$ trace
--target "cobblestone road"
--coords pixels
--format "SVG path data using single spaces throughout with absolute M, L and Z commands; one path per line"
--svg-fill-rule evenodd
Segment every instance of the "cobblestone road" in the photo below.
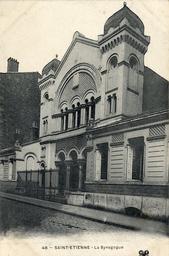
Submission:
M 82 218 L 46 209 L 14 201 L 0 198 L 0 232 L 5 234 L 12 231 L 17 233 L 28 232 L 28 233 L 33 232 L 38 232 L 54 234 L 72 234 L 80 232 L 88 232 L 97 231 L 95 232 L 111 231 L 115 230 L 117 232 L 123 229 L 116 227 L 96 222 L 92 221 Z
M 116 226 L 104 224 L 78 217 L 73 216 L 59 212 L 38 207 L 15 201 L 0 198 L 0 255 L 3 256 L 21 256 L 26 255 L 33 256 L 37 255 L 46 256 L 66 256 L 75 255 L 79 256 L 83 254 L 85 256 L 93 255 L 98 256 L 105 256 L 109 255 L 122 256 L 137 256 L 140 249 L 144 250 L 148 249 L 153 256 L 164 256 L 167 254 L 160 254 L 160 248 L 168 248 L 168 239 L 166 236 L 162 235 L 129 230 L 120 228 Z M 77 246 L 86 247 L 89 249 L 76 249 Z M 73 245 L 75 249 L 71 249 Z M 24 251 L 28 254 L 23 254 Z M 24 250 L 22 249 L 24 244 Z M 166 251 L 169 249 L 163 249 Z

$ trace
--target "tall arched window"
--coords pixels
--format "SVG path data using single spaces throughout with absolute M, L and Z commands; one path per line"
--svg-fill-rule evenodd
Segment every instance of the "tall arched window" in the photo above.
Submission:
M 115 56 L 114 56 L 110 59 L 109 64 L 109 69 L 113 69 L 117 67 L 118 61 L 117 57 Z
M 95 103 L 93 95 L 91 98 L 91 104 L 92 102 L 91 109 L 91 118 L 94 119 L 95 119 Z
M 35 157 L 31 155 L 32 156 L 28 156 L 26 160 L 26 169 L 27 171 L 32 170 L 36 169 L 35 168 L 35 165 L 36 161 Z
M 89 120 L 89 110 L 88 99 L 85 100 L 86 105 L 85 110 L 85 123 L 88 124 Z
M 80 102 L 78 102 L 77 105 L 78 109 L 77 110 L 77 126 L 79 129 L 80 125 L 81 115 Z
M 118 61 L 117 56 L 115 56 L 115 55 L 111 57 L 108 63 L 108 71 L 107 75 L 108 75 L 107 79 L 108 77 L 107 82 L 107 91 L 109 91 L 117 87 L 117 78 L 118 72 L 117 74 L 118 68 L 117 70 L 118 65 Z
M 69 121 L 68 114 L 68 108 L 66 106 L 65 111 L 66 111 L 65 118 L 65 130 L 69 129 L 68 128 L 68 119 Z
M 137 59 L 133 56 L 131 56 L 129 60 L 130 68 L 137 71 L 138 69 L 138 63 Z
M 75 128 L 76 122 L 76 113 L 75 106 L 73 103 L 72 107 L 73 111 L 72 118 L 72 128 Z
M 135 56 L 131 56 L 129 60 L 129 88 L 137 92 L 138 90 L 138 72 L 139 64 L 137 58 Z

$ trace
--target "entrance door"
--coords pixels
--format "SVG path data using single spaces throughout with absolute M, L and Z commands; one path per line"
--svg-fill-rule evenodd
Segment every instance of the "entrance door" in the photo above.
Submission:
M 79 165 L 75 164 L 71 167 L 70 178 L 70 190 L 75 191 L 79 190 L 78 189 L 79 175 L 79 171 L 78 166 Z

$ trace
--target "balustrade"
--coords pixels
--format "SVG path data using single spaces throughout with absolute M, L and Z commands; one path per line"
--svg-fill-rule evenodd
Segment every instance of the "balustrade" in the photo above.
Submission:
M 74 107 L 71 109 L 70 110 L 66 109 L 67 110 L 63 112 L 63 109 L 61 112 L 58 116 L 58 122 L 60 122 L 60 126 L 58 123 L 57 127 L 60 128 L 60 131 L 64 131 L 69 129 L 78 128 L 84 125 L 88 125 L 91 118 L 93 121 L 95 118 L 95 102 L 93 99 L 93 101 L 82 105 L 78 104 L 78 107 Z

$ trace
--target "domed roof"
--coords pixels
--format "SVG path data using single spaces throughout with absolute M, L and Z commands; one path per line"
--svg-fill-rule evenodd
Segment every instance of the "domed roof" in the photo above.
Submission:
M 42 77 L 45 73 L 46 76 L 49 72 L 50 70 L 51 72 L 51 70 L 55 72 L 57 69 L 60 63 L 60 61 L 56 58 L 52 60 L 47 64 L 45 66 L 42 70 Z
M 131 26 L 134 28 L 139 28 L 142 33 L 144 33 L 144 25 L 140 18 L 133 12 L 127 7 L 126 3 L 125 2 L 123 7 L 124 8 L 122 8 L 111 16 L 112 17 L 109 17 L 104 26 L 104 34 L 107 34 L 108 30 L 112 27 L 114 28 L 118 27 L 123 19 L 126 18 Z

